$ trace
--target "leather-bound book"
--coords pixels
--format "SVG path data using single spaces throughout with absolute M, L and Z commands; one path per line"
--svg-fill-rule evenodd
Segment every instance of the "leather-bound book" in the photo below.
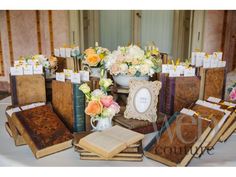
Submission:
M 225 68 L 201 68 L 200 70 L 201 82 L 199 99 L 204 100 L 208 99 L 210 96 L 218 98 L 223 99 L 224 95 L 226 78 L 226 73 Z
M 7 129 L 9 134 L 9 130 L 10 129 L 11 135 L 12 133 L 12 137 L 16 146 L 26 145 L 26 143 L 23 137 L 18 130 L 14 124 L 13 120 L 12 119 L 12 115 L 9 115 L 7 112 L 9 110 L 13 108 L 15 108 L 18 106 L 8 106 L 6 109 L 5 115 L 6 113 L 7 120 L 8 122 L 7 123 L 8 127 L 5 128 L 8 128 L 9 128 L 9 129 Z
M 45 78 L 41 75 L 23 75 L 21 76 L 10 76 L 11 97 L 12 101 L 12 105 L 24 105 L 36 102 L 46 102 L 46 93 Z
M 165 100 L 166 94 L 166 87 L 168 76 L 168 74 L 166 73 L 159 73 L 158 76 L 159 80 L 162 84 L 162 88 L 160 89 L 159 96 L 159 102 L 158 100 L 159 106 L 159 111 L 161 112 L 165 112 L 166 108 L 165 110 L 166 107 L 165 106 L 166 98 Z
M 69 81 L 63 82 L 62 82 L 54 80 L 52 82 L 52 104 L 55 111 L 70 130 L 72 132 L 76 132 L 85 131 L 85 123 L 86 125 L 85 118 L 85 111 L 84 113 L 85 107 L 85 97 L 83 93 L 79 88 L 80 84 L 74 84 Z
M 124 114 L 120 113 L 113 118 L 113 122 L 114 124 L 122 126 L 126 128 L 134 131 L 137 132 L 144 134 L 146 134 L 154 132 L 160 129 L 163 124 L 164 120 L 168 119 L 170 117 L 164 114 L 159 112 L 157 117 L 158 117 L 156 122 L 154 123 L 152 123 L 148 121 L 133 119 L 127 119 L 122 115 Z
M 220 136 L 219 135 L 221 128 L 223 127 L 230 115 L 230 112 L 226 110 L 221 109 L 220 107 L 216 105 L 205 101 L 199 100 L 190 108 L 194 111 L 199 115 L 207 118 L 212 121 L 212 130 L 209 135 L 206 139 L 203 144 L 203 149 L 202 147 L 200 152 L 199 150 L 196 154 L 196 157 L 198 157 L 203 153 L 205 149 L 207 149 L 209 150 L 213 148 L 212 144 L 215 145 L 215 144 L 219 139 Z
M 169 77 L 167 78 L 165 100 L 165 108 L 164 113 L 169 115 L 173 115 L 174 113 L 179 111 L 183 108 L 185 107 L 189 107 L 192 103 L 198 100 L 200 88 L 200 78 L 196 76 L 194 77 Z
M 14 113 L 12 119 L 14 124 L 19 131 L 22 136 L 31 149 L 36 158 L 40 158 L 66 149 L 72 147 L 72 142 L 73 136 L 60 119 L 52 109 L 50 105 L 46 105 Z
M 226 141 L 232 133 L 233 133 L 235 128 L 231 128 L 232 126 L 234 127 L 234 123 L 236 120 L 236 111 L 235 113 L 236 108 L 236 104 L 231 102 L 226 101 L 213 97 L 209 97 L 207 100 L 208 102 L 213 103 L 219 105 L 221 109 L 229 111 L 230 113 L 229 117 L 227 119 L 224 124 L 219 131 L 217 135 L 214 139 L 210 144 L 209 146 L 212 147 L 216 144 L 218 140 L 222 142 Z M 229 132 L 227 133 L 229 136 L 226 136 L 225 132 Z
M 193 157 L 196 152 L 201 146 L 203 142 L 211 130 L 211 121 L 199 117 L 195 115 L 191 116 L 186 114 L 180 113 L 175 113 L 166 123 L 154 138 L 150 142 L 144 149 L 144 155 L 147 157 L 169 166 L 186 166 L 190 161 Z

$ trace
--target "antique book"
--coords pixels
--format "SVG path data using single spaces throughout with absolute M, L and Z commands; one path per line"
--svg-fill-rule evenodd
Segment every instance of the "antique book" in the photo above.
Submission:
M 58 81 L 54 80 L 52 83 L 52 104 L 55 111 L 70 130 L 72 132 L 86 131 L 85 130 L 85 123 L 86 125 L 85 118 L 85 111 L 84 113 L 85 107 L 85 97 L 83 93 L 79 88 L 80 84 L 74 84 L 69 81 L 63 82 Z
M 53 111 L 49 105 L 45 105 L 34 108 L 14 113 L 12 119 L 14 124 L 19 131 L 23 137 L 26 143 L 28 144 L 36 158 L 40 158 L 65 149 L 72 147 L 72 142 L 73 136 L 60 119 Z
M 147 157 L 162 163 L 169 166 L 186 166 L 190 161 L 193 157 L 196 152 L 201 146 L 207 136 L 211 130 L 211 121 L 200 117 L 195 114 L 191 115 L 186 114 L 177 112 L 169 119 L 158 133 L 150 142 L 144 149 L 144 155 Z
M 7 118 L 8 123 L 7 121 L 7 123 L 12 135 L 12 137 L 14 140 L 15 145 L 17 146 L 26 145 L 26 143 L 23 137 L 18 130 L 14 124 L 12 120 L 12 115 L 14 111 L 18 111 L 21 110 L 19 107 L 15 106 L 8 106 L 6 109 L 5 113 Z M 10 112 L 8 111 L 11 110 Z M 9 131 L 8 132 L 9 134 Z
M 122 113 L 117 114 L 113 119 L 114 124 L 119 125 L 131 130 L 144 134 L 147 134 L 156 131 L 160 129 L 162 125 L 164 120 L 170 117 L 164 114 L 159 112 L 157 117 L 157 121 L 154 123 L 152 123 L 148 121 L 133 119 L 126 119 L 123 115 Z
M 220 141 L 223 142 L 227 141 L 230 136 L 234 133 L 235 133 L 236 127 L 236 122 L 235 120 L 232 124 L 224 133 L 220 138 Z
M 32 103 L 37 102 L 46 102 L 46 91 L 45 80 L 43 76 L 41 75 L 23 75 L 21 76 L 10 76 L 11 97 L 12 101 L 12 105 L 23 105 Z
M 165 95 L 165 99 L 164 103 L 165 103 L 164 109 L 162 112 L 166 114 L 171 115 L 175 112 L 177 112 L 181 110 L 181 109 L 185 107 L 189 107 L 192 103 L 198 100 L 200 88 L 200 78 L 196 76 L 194 77 L 168 77 L 166 81 Z
M 202 146 L 201 151 L 199 151 L 196 153 L 196 157 L 198 157 L 203 153 L 205 149 L 211 150 L 213 147 L 209 145 L 214 144 L 218 141 L 220 136 L 218 136 L 219 133 L 221 128 L 222 128 L 228 118 L 229 118 L 230 112 L 226 110 L 221 109 L 219 105 L 216 105 L 205 101 L 199 100 L 190 108 L 194 111 L 199 115 L 204 117 L 210 120 L 212 120 L 212 130 L 209 135 L 204 142 Z
M 207 101 L 215 104 L 220 105 L 220 108 L 226 110 L 228 110 L 230 113 L 229 117 L 227 119 L 224 124 L 219 131 L 215 137 L 209 145 L 211 147 L 213 147 L 217 142 L 219 139 L 221 142 L 221 136 L 223 136 L 223 135 L 226 131 L 230 129 L 230 128 L 236 120 L 236 114 L 235 110 L 236 108 L 236 104 L 226 101 L 213 97 L 209 97 L 207 100 Z
M 214 97 L 222 99 L 224 97 L 225 85 L 226 77 L 226 73 L 225 68 L 201 68 L 200 70 L 201 82 L 199 99 L 204 100 L 205 100 L 211 96 Z
M 143 139 L 144 135 L 124 128 L 116 125 L 111 128 L 105 130 L 101 132 L 95 132 L 91 134 L 88 135 L 80 140 L 78 146 L 90 152 L 96 153 L 98 155 L 102 157 L 107 159 L 111 158 L 125 149 L 131 145 L 136 143 Z

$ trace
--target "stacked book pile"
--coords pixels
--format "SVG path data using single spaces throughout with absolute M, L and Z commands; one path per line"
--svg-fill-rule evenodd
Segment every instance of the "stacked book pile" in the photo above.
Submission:
M 142 161 L 143 157 L 142 145 L 141 141 L 144 137 L 144 135 L 124 128 L 116 125 L 111 128 L 105 130 L 101 132 L 87 133 L 88 132 L 82 133 L 76 133 L 74 137 L 74 141 L 73 143 L 75 147 L 75 151 L 77 151 L 80 155 L 80 160 L 101 160 L 124 161 Z
M 235 131 L 235 124 L 236 118 L 235 116 L 236 104 L 230 103 L 214 97 L 209 97 L 206 101 L 200 100 L 196 101 L 193 105 L 188 108 L 183 108 L 180 112 L 176 112 L 165 124 L 157 134 L 144 149 L 144 153 L 147 157 L 160 162 L 169 166 L 186 166 L 190 162 L 192 158 L 197 157 L 197 158 L 204 154 L 204 151 L 213 149 L 213 148 L 217 142 L 223 142 L 228 139 L 231 134 Z

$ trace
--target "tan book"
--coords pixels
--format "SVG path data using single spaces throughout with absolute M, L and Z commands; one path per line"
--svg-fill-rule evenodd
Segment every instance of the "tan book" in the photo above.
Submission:
M 232 125 L 228 128 L 220 138 L 220 141 L 223 142 L 224 142 L 235 132 L 236 128 L 236 121 L 234 121 Z
M 91 152 L 95 153 L 104 158 L 111 158 L 115 155 L 119 153 L 131 145 L 136 143 L 144 138 L 144 135 L 127 129 L 116 125 L 116 126 L 113 127 L 105 130 L 101 132 L 95 132 L 85 137 L 80 140 L 78 146 L 90 152 Z
M 220 136 L 218 136 L 219 133 L 221 129 L 230 115 L 230 112 L 225 110 L 220 109 L 220 107 L 215 104 L 210 103 L 205 101 L 199 100 L 198 100 L 194 106 L 190 108 L 194 111 L 199 115 L 207 118 L 210 120 L 212 120 L 212 130 L 202 145 L 202 149 L 198 150 L 195 156 L 198 157 L 207 149 L 209 150 L 213 148 L 211 145 L 211 143 L 215 144 L 215 140 L 216 142 L 218 141 Z
M 28 144 L 36 158 L 40 158 L 63 150 L 72 147 L 72 140 L 73 136 L 59 118 L 53 111 L 50 105 L 45 105 L 34 108 L 14 113 L 13 114 L 12 120 L 17 129 L 23 137 L 26 143 Z
M 144 155 L 147 157 L 169 166 L 185 166 L 189 163 L 208 135 L 211 130 L 211 121 L 208 120 L 195 115 L 191 116 L 186 114 L 180 113 L 175 113 L 162 128 L 154 138 L 150 142 L 144 149 Z
M 119 157 L 105 158 L 97 156 L 80 156 L 80 159 L 83 160 L 104 160 L 108 161 L 106 160 L 113 161 L 138 161 L 136 162 L 141 161 L 144 159 L 141 157 Z
M 13 135 L 8 122 L 5 122 L 5 128 L 11 138 Z

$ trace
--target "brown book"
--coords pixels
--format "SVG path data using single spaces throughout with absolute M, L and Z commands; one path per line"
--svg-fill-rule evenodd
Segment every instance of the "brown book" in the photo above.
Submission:
M 209 135 L 204 142 L 202 146 L 201 151 L 199 151 L 196 153 L 196 157 L 198 157 L 203 153 L 205 149 L 211 150 L 213 147 L 209 145 L 214 144 L 219 140 L 220 135 L 219 137 L 218 135 L 221 129 L 229 117 L 230 113 L 231 112 L 226 112 L 223 110 L 219 108 L 216 108 L 217 106 L 214 107 L 214 104 L 208 103 L 205 101 L 198 100 L 195 105 L 190 108 L 197 113 L 199 115 L 207 118 L 211 120 L 212 120 L 212 130 Z
M 72 147 L 72 140 L 73 136 L 63 123 L 61 121 L 57 115 L 53 111 L 51 107 L 47 105 L 42 106 L 23 111 L 14 113 L 12 119 L 14 124 L 22 135 L 24 139 L 31 149 L 36 158 L 40 158 L 48 155 Z
M 165 100 L 164 102 L 165 104 L 165 108 L 163 113 L 170 115 L 172 115 L 176 112 L 180 111 L 183 108 L 188 107 L 199 98 L 200 84 L 200 78 L 196 76 L 194 77 L 168 77 L 166 80 Z
M 230 129 L 231 130 L 233 130 L 229 127 L 233 126 L 234 123 L 236 119 L 236 114 L 235 110 L 236 108 L 236 104 L 230 102 L 215 98 L 216 97 L 210 97 L 206 100 L 209 102 L 219 105 L 221 109 L 229 111 L 230 113 L 229 117 L 227 119 L 224 124 L 219 131 L 215 137 L 209 145 L 210 147 L 214 147 L 218 140 L 221 141 L 222 141 L 221 138 L 226 131 Z M 227 138 L 225 140 L 229 138 L 227 136 Z M 232 134 L 231 132 L 230 136 Z
M 170 166 L 186 166 L 190 161 L 193 157 L 196 152 L 201 146 L 203 142 L 211 130 L 210 123 L 211 125 L 211 121 L 201 118 L 197 116 L 190 116 L 185 114 L 179 113 L 175 113 L 168 121 L 162 129 L 158 132 L 157 136 L 153 138 L 149 144 L 145 147 L 144 151 L 144 155 L 147 157 L 167 165 Z
M 111 158 L 115 155 L 119 153 L 131 145 L 136 143 L 143 139 L 144 135 L 124 128 L 117 125 L 113 127 L 105 130 L 101 132 L 95 132 L 85 137 L 80 140 L 78 146 L 90 152 L 93 152 L 106 159 Z
M 230 136 L 235 132 L 236 128 L 236 122 L 235 120 L 232 124 L 224 133 L 220 138 L 220 141 L 223 142 L 227 141 Z
M 148 121 L 133 119 L 127 119 L 122 115 L 124 114 L 120 113 L 114 117 L 113 120 L 114 124 L 122 126 L 129 129 L 143 134 L 147 134 L 158 130 L 160 129 L 163 123 L 164 119 L 168 119 L 166 118 L 170 117 L 162 113 L 158 113 L 157 120 L 155 123 L 152 123 Z
M 200 70 L 201 82 L 199 99 L 204 100 L 208 99 L 210 96 L 222 99 L 224 97 L 225 85 L 226 77 L 226 73 L 225 68 L 201 68 Z
M 5 113 L 8 121 L 7 124 L 10 130 L 16 146 L 26 145 L 26 143 L 23 137 L 18 130 L 14 124 L 12 120 L 12 116 L 10 116 L 7 112 L 9 110 L 18 106 L 8 106 L 6 109 L 6 111 Z M 9 134 L 9 131 L 8 132 Z
M 24 75 L 20 76 L 10 76 L 11 96 L 12 101 L 12 105 L 24 105 L 36 102 L 46 102 L 46 91 L 45 80 L 43 76 L 41 75 Z

